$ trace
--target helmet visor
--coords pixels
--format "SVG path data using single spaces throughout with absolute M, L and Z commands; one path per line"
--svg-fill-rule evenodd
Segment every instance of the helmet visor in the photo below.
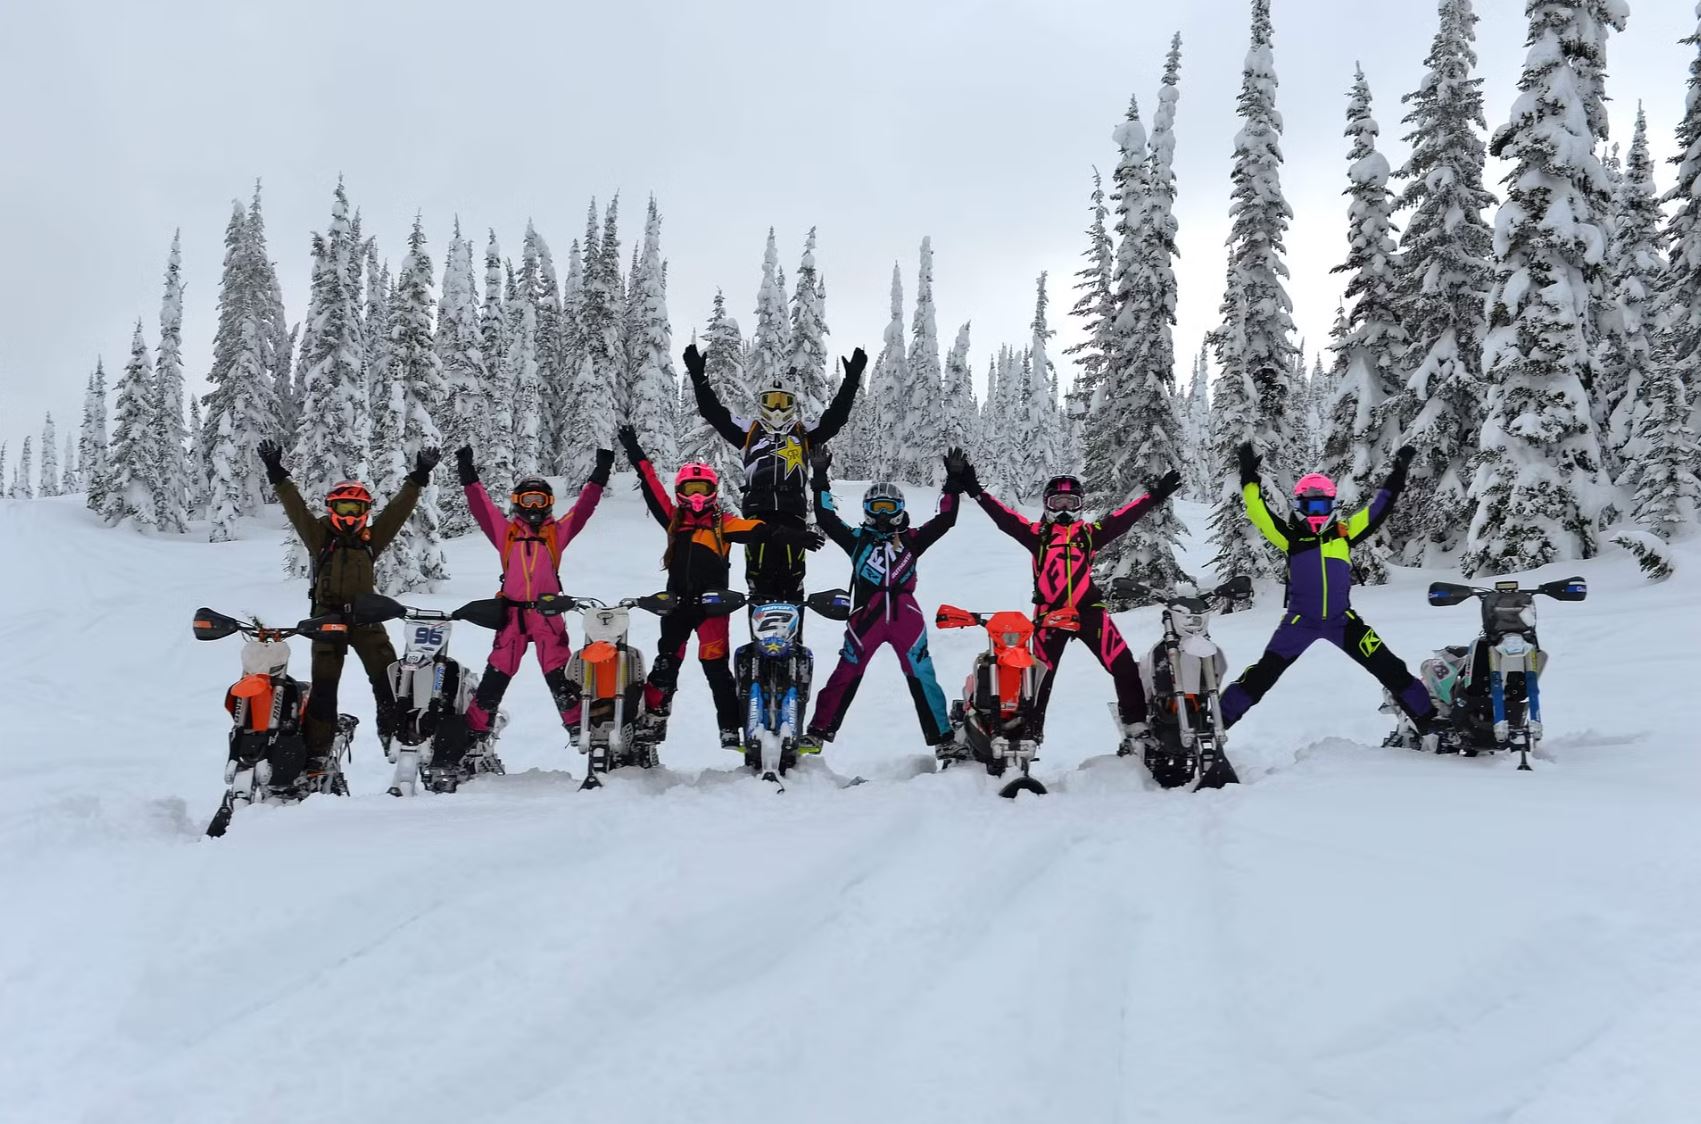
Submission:
M 530 490 L 522 492 L 516 492 L 510 498 L 515 507 L 525 510 L 548 510 L 553 507 L 553 498 L 549 493 L 537 490 Z
M 1078 512 L 1083 508 L 1083 496 L 1078 492 L 1067 493 L 1059 493 L 1046 497 L 1044 504 L 1046 510 L 1053 513 Z
M 715 494 L 716 490 L 715 484 L 708 480 L 698 479 L 684 481 L 678 488 L 678 493 L 685 496 L 709 496 Z
M 1295 505 L 1300 514 L 1307 516 L 1327 516 L 1333 512 L 1335 504 L 1335 498 L 1319 494 L 1307 494 L 1295 498 Z
M 790 392 L 776 389 L 763 392 L 759 400 L 761 406 L 764 410 L 774 413 L 779 413 L 791 410 L 795 404 L 795 397 Z
M 895 515 L 904 510 L 902 501 L 888 497 L 883 497 L 865 501 L 864 505 L 865 511 L 868 515 L 883 516 Z
M 364 500 L 349 498 L 332 500 L 328 505 L 332 514 L 347 518 L 357 518 L 367 513 L 370 508 L 370 503 Z

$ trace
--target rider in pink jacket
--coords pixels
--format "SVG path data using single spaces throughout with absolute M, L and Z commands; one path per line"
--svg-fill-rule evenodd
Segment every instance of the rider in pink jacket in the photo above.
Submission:
M 471 447 L 457 450 L 457 467 L 472 516 L 489 540 L 501 551 L 503 562 L 501 596 L 511 605 L 507 623 L 497 634 L 489 661 L 466 717 L 474 735 L 486 733 L 499 704 L 529 645 L 537 644 L 539 665 L 570 736 L 577 734 L 581 691 L 565 674 L 572 652 L 563 618 L 537 613 L 535 603 L 543 595 L 561 593 L 559 570 L 563 550 L 582 530 L 598 506 L 613 464 L 612 450 L 598 450 L 595 469 L 570 509 L 560 517 L 553 516 L 554 497 L 551 485 L 540 477 L 526 477 L 515 484 L 508 516 L 502 514 L 490 498 L 473 465 Z

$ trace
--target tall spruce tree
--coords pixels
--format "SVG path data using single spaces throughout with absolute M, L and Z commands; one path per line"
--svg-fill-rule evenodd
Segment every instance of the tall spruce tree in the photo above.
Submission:
M 825 341 L 828 331 L 824 313 L 825 291 L 815 258 L 816 228 L 810 227 L 799 266 L 791 303 L 789 332 L 790 352 L 789 367 L 798 386 L 802 411 L 805 417 L 818 418 L 828 403 L 831 393 L 827 383 L 828 354 Z
M 724 294 L 717 290 L 712 313 L 700 345 L 706 352 L 706 378 L 720 401 L 734 414 L 746 413 L 750 400 L 744 375 L 744 348 L 738 321 L 727 314 Z M 727 484 L 723 491 L 730 495 L 733 483 L 743 481 L 742 457 L 696 412 L 693 398 L 692 413 L 695 420 L 685 436 L 681 460 L 712 464 Z
M 503 383 L 512 388 L 514 466 L 516 475 L 541 474 L 547 470 L 543 461 L 545 430 L 540 417 L 542 410 L 542 387 L 540 361 L 538 292 L 539 288 L 539 262 L 535 233 L 523 241 L 520 271 L 512 277 L 513 285 L 506 304 L 507 328 Z
M 1398 263 L 1392 215 L 1393 198 L 1387 187 L 1389 163 L 1376 146 L 1380 130 L 1372 114 L 1371 90 L 1360 67 L 1350 90 L 1346 134 L 1352 142 L 1348 153 L 1348 253 L 1345 261 L 1331 272 L 1348 274 L 1345 295 L 1349 304 L 1341 336 L 1332 343 L 1340 365 L 1334 399 L 1327 413 L 1323 469 L 1336 480 L 1343 507 L 1357 507 L 1369 501 L 1392 462 L 1401 439 L 1400 396 L 1406 336 L 1398 321 L 1396 278 Z M 1388 574 L 1385 555 L 1375 544 L 1366 544 L 1353 554 L 1356 579 L 1365 584 L 1385 584 Z
M 1482 214 L 1496 199 L 1483 185 L 1486 121 L 1476 64 L 1474 0 L 1439 0 L 1439 22 L 1420 87 L 1404 96 L 1411 156 L 1397 174 L 1406 181 L 1398 205 L 1411 211 L 1401 242 L 1398 297 L 1400 318 L 1409 342 L 1399 413 L 1405 428 L 1404 440 L 1418 451 L 1410 468 L 1406 496 L 1390 519 L 1388 537 L 1407 563 L 1422 563 L 1428 552 L 1452 550 L 1463 538 L 1468 493 L 1479 443 L 1486 387 L 1483 379 L 1481 341 L 1486 331 L 1485 302 L 1493 281 L 1493 236 Z
M 81 491 L 81 479 L 76 460 L 75 436 L 68 430 L 65 436 L 59 491 L 60 495 L 74 495 Z
M 1658 287 L 1666 272 L 1660 211 L 1648 147 L 1645 113 L 1639 105 L 1632 143 L 1613 203 L 1612 232 L 1608 246 L 1607 313 L 1600 318 L 1602 337 L 1595 397 L 1605 464 L 1615 476 L 1629 466 L 1635 455 L 1638 417 L 1647 404 L 1646 385 L 1654 362 Z
M 477 286 L 471 243 L 463 237 L 457 217 L 445 260 L 434 345 L 444 384 L 445 402 L 436 417 L 442 432 L 443 448 L 449 453 L 465 445 L 479 445 L 487 382 L 479 335 Z M 462 491 L 452 487 L 439 493 L 444 537 L 469 533 L 474 525 Z
M 1497 269 L 1483 351 L 1490 396 L 1481 437 L 1481 457 L 1470 491 L 1474 512 L 1462 560 L 1467 575 L 1528 570 L 1555 560 L 1592 556 L 1596 548 L 1594 496 L 1600 483 L 1601 458 L 1586 388 L 1591 381 L 1591 278 L 1602 266 L 1603 236 L 1593 199 L 1606 180 L 1594 150 L 1607 128 L 1603 84 L 1607 34 L 1623 27 L 1628 12 L 1622 0 L 1527 0 L 1528 52 L 1509 122 L 1496 132 L 1490 151 L 1514 163 L 1496 226 Z
M 276 421 L 286 435 L 294 438 L 302 404 L 302 391 L 299 378 L 291 378 L 297 332 L 288 323 L 282 296 L 281 283 L 269 254 L 261 202 L 261 183 L 256 179 L 254 192 L 248 207 L 242 232 L 244 285 L 249 299 L 254 302 L 260 332 L 260 350 L 265 381 L 271 390 L 277 413 Z
M 235 201 L 227 228 L 211 369 L 206 377 L 211 389 L 202 400 L 205 410 L 202 424 L 201 467 L 208 479 L 232 490 L 217 497 L 227 508 L 227 520 L 257 512 L 272 494 L 253 450 L 262 440 L 286 437 L 276 386 L 268 373 L 267 276 L 271 265 L 260 257 L 263 247 L 256 244 L 253 213 Z M 215 466 L 213 451 L 221 434 L 227 432 L 222 418 L 231 415 L 228 441 L 245 451 L 234 460 Z M 315 334 L 309 322 L 305 346 Z M 252 339 L 246 329 L 251 319 L 255 327 Z
M 56 431 L 50 410 L 45 415 L 41 446 L 42 454 L 37 491 L 37 495 L 44 498 L 58 496 L 61 490 L 61 479 L 58 463 L 58 448 Z
M 792 386 L 792 380 L 788 376 L 790 353 L 789 329 L 784 292 L 778 270 L 778 256 L 774 230 L 770 226 L 765 247 L 761 279 L 755 311 L 754 328 L 750 340 L 746 377 L 754 393 L 777 383 Z M 803 389 L 793 385 L 794 392 Z
M 1294 469 L 1294 432 L 1291 376 L 1295 352 L 1290 300 L 1286 292 L 1285 233 L 1293 215 L 1280 186 L 1282 119 L 1275 105 L 1277 87 L 1269 0 L 1253 0 L 1250 43 L 1237 104 L 1243 127 L 1235 137 L 1227 286 L 1221 307 L 1222 322 L 1212 335 L 1220 374 L 1213 406 L 1213 453 L 1221 484 L 1211 526 L 1218 575 L 1263 575 L 1273 571 L 1274 556 L 1244 516 L 1235 450 L 1249 440 L 1263 455 L 1268 481 L 1284 488 Z
M 978 413 L 969 358 L 971 325 L 966 321 L 960 328 L 945 361 L 943 376 L 943 395 L 940 408 L 941 418 L 941 448 L 962 448 L 972 456 L 977 441 Z
M 479 315 L 480 349 L 486 376 L 486 387 L 478 459 L 484 478 L 502 487 L 511 485 L 515 479 L 513 388 L 506 359 L 508 328 L 500 249 L 495 233 L 490 230 L 484 257 L 484 296 Z
M 133 334 L 130 359 L 119 382 L 102 517 L 111 525 L 129 519 L 136 528 L 155 526 L 159 470 L 155 441 L 155 395 L 152 366 L 143 333 L 142 321 L 138 318 Z M 30 448 L 26 437 L 25 458 Z
M 34 486 L 32 480 L 33 465 L 32 448 L 32 437 L 26 434 L 23 444 L 19 461 L 14 471 L 13 479 L 8 494 L 11 499 L 35 499 Z M 1 469 L 4 462 L 0 462 Z
M 528 223 L 528 240 L 532 243 L 536 264 L 532 295 L 537 321 L 536 342 L 539 396 L 539 462 L 546 473 L 558 473 L 565 467 L 567 436 L 571 426 L 568 416 L 570 381 L 567 368 L 566 335 L 560 282 L 548 242 Z
M 571 476 L 578 477 L 589 474 L 596 449 L 612 447 L 617 418 L 629 412 L 632 397 L 625 384 L 624 297 L 618 237 L 618 196 L 607 206 L 600 237 L 596 236 L 594 216 L 588 225 L 584 259 L 584 277 L 580 309 L 581 355 L 579 376 L 576 382 L 581 420 L 576 436 Z
M 891 315 L 884 332 L 882 349 L 876 359 L 869 385 L 864 392 L 872 411 L 868 471 L 873 480 L 888 480 L 893 478 L 899 463 L 901 451 L 898 444 L 906 402 L 904 392 L 907 364 L 902 282 L 900 266 L 895 261 L 893 269 L 890 307 Z
M 899 480 L 920 484 L 932 484 L 941 471 L 943 382 L 933 289 L 933 255 L 930 237 L 924 237 L 920 246 L 916 302 L 912 329 L 904 370 L 904 396 L 894 471 Z
M 653 195 L 649 202 L 641 252 L 632 273 L 628 304 L 628 345 L 631 366 L 628 378 L 633 388 L 631 420 L 643 446 L 659 466 L 676 466 L 679 455 L 679 435 L 676 429 L 678 382 L 672 359 L 672 341 L 666 297 L 666 270 L 660 247 L 661 216 Z
M 1185 452 L 1183 471 L 1186 479 L 1186 497 L 1196 502 L 1207 502 L 1215 496 L 1217 480 L 1208 452 L 1210 436 L 1210 410 L 1208 346 L 1203 344 L 1194 360 L 1184 414 Z
M 187 434 L 183 414 L 182 327 L 183 305 L 183 284 L 181 276 L 181 236 L 178 230 L 174 235 L 166 268 L 160 318 L 160 334 L 155 367 L 154 440 L 158 465 L 155 524 L 160 529 L 182 534 L 187 531 L 188 499 Z
M 89 510 L 99 513 L 104 511 L 108 488 L 109 468 L 107 426 L 107 393 L 106 378 L 102 362 L 98 359 L 87 385 L 79 432 L 78 461 L 86 495 L 85 503 Z
M 1697 30 L 1681 42 L 1697 50 L 1689 68 L 1684 113 L 1676 132 L 1677 154 L 1670 160 L 1677 168 L 1676 181 L 1661 200 L 1672 208 L 1666 229 L 1669 264 L 1662 285 L 1663 302 L 1662 331 L 1665 358 L 1688 397 L 1692 411 L 1688 426 L 1701 431 L 1701 381 L 1694 372 L 1701 371 L 1701 4 L 1696 5 Z M 1701 461 L 1693 467 L 1701 472 Z
M 1087 246 L 1081 254 L 1086 263 L 1076 272 L 1074 289 L 1080 294 L 1069 313 L 1080 322 L 1082 338 L 1063 352 L 1077 363 L 1076 387 L 1084 407 L 1088 410 L 1107 366 L 1112 323 L 1111 290 L 1116 250 L 1106 225 L 1108 213 L 1101 175 L 1095 167 L 1093 175 L 1093 190 L 1090 196 L 1090 222 L 1086 230 Z
M 198 518 L 204 513 L 207 501 L 206 450 L 199 399 L 191 393 L 187 396 L 188 416 L 187 441 L 191 454 L 187 459 L 187 490 L 188 514 L 191 519 Z M 67 465 L 67 472 L 72 472 L 72 467 Z

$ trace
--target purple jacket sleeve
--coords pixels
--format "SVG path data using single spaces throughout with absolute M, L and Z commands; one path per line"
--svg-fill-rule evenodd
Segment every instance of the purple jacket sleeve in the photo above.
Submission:
M 913 552 L 919 556 L 943 537 L 956 523 L 959 506 L 958 496 L 948 492 L 941 494 L 938 512 L 925 523 L 913 531 L 910 545 Z

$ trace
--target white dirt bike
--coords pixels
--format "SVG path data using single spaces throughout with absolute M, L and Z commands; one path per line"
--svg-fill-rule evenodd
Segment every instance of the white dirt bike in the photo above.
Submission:
M 478 674 L 447 654 L 453 623 L 462 621 L 494 630 L 505 624 L 507 607 L 501 599 L 477 600 L 449 612 L 407 606 L 379 594 L 364 594 L 354 602 L 354 620 L 361 625 L 400 620 L 405 622 L 403 654 L 387 671 L 396 702 L 396 730 L 385 756 L 396 767 L 388 793 L 397 797 L 417 795 L 421 785 L 432 793 L 454 793 L 460 785 L 482 774 L 502 774 L 504 769 L 495 745 L 508 718 L 502 711 L 492 716 L 490 730 L 482 737 L 474 736 L 465 717 L 479 682 Z
M 1209 626 L 1214 613 L 1251 596 L 1251 580 L 1241 575 L 1205 593 L 1188 584 L 1172 590 L 1159 590 L 1127 578 L 1114 579 L 1109 586 L 1112 597 L 1162 605 L 1163 636 L 1138 662 L 1147 704 L 1147 735 L 1130 745 L 1126 736 L 1118 755 L 1129 755 L 1138 748 L 1155 781 L 1164 788 L 1176 788 L 1195 781 L 1195 789 L 1221 787 L 1239 780 L 1225 753 L 1227 739 L 1219 700 L 1227 671 L 1226 655 L 1210 635 Z M 1114 702 L 1110 707 L 1119 732 L 1123 730 Z

